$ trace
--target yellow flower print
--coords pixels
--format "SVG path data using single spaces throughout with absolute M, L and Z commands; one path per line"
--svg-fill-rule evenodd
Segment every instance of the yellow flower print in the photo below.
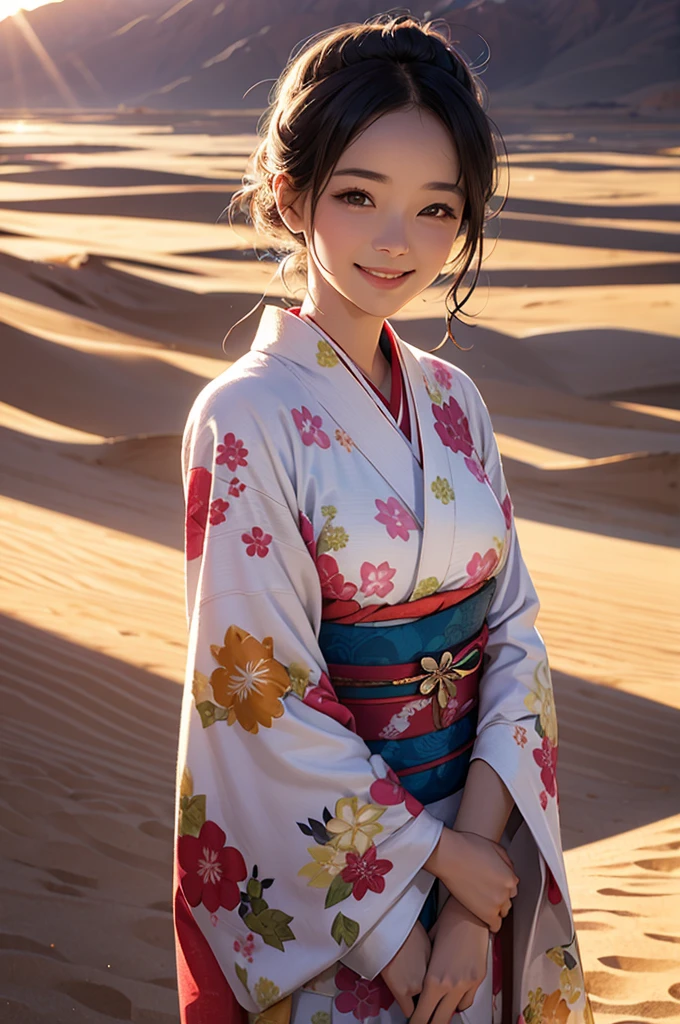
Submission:
M 210 685 L 208 677 L 198 671 L 194 671 L 192 686 L 192 694 L 197 705 L 203 701 L 210 700 L 212 695 L 210 689 Z
M 319 366 L 330 368 L 335 366 L 339 363 L 339 358 L 329 343 L 325 339 L 320 339 L 317 346 L 316 360 Z
M 438 475 L 431 484 L 431 489 L 437 499 L 441 501 L 445 506 L 455 499 L 455 493 L 450 483 Z
M 311 1020 L 311 1024 L 331 1024 L 331 1016 L 328 1012 L 324 1011 L 317 1011 L 312 1015 Z
M 524 1015 L 526 1024 L 540 1024 L 543 1006 L 547 996 L 539 985 L 535 990 L 529 990 L 528 995 L 529 1002 L 524 1009 Z
M 291 684 L 286 668 L 273 658 L 273 641 L 271 637 L 265 637 L 261 643 L 243 629 L 232 624 L 226 632 L 223 646 L 211 645 L 211 650 L 220 667 L 214 670 L 210 678 L 215 700 L 228 711 L 227 724 L 231 726 L 236 721 L 248 732 L 257 734 L 260 725 L 269 728 L 273 719 L 283 716 L 284 709 L 281 697 L 291 689 Z
M 569 1004 L 573 1003 L 580 997 L 582 990 L 581 986 L 582 982 L 581 970 L 578 966 L 569 970 L 565 965 L 560 972 L 560 989 L 562 996 L 566 999 Z
M 440 581 L 435 577 L 428 577 L 419 582 L 408 600 L 412 602 L 434 594 L 439 589 Z
M 259 1006 L 263 1009 L 276 1002 L 280 994 L 280 990 L 278 986 L 270 980 L 261 976 L 253 987 L 253 991 L 254 997 Z
M 309 682 L 310 673 L 310 669 L 303 665 L 295 662 L 291 662 L 288 667 L 288 673 L 292 689 L 295 694 L 301 698 L 303 698 Z
M 559 946 L 547 950 L 545 955 L 554 963 L 559 967 L 564 967 L 565 965 L 564 949 Z
M 386 807 L 368 803 L 360 807 L 357 796 L 342 798 L 337 801 L 335 809 L 335 816 L 326 823 L 326 830 L 335 837 L 328 843 L 339 850 L 353 850 L 362 856 L 373 843 L 373 838 L 383 830 L 383 826 L 378 823 L 378 819 L 384 814 Z
M 548 663 L 545 659 L 534 669 L 534 679 L 531 691 L 524 699 L 525 706 L 532 714 L 538 714 L 543 732 L 548 738 L 553 746 L 557 746 L 558 738 L 556 713 L 552 688 L 549 675 Z M 543 681 L 538 677 L 543 674 Z
M 346 851 L 337 849 L 329 844 L 323 845 L 318 845 L 308 848 L 313 860 L 298 871 L 298 876 L 309 878 L 308 886 L 318 888 L 327 888 L 333 880 L 346 866 Z
M 428 396 L 430 400 L 433 404 L 441 406 L 443 401 L 442 393 L 438 386 L 431 384 L 427 376 L 423 375 L 423 379 Z
M 262 1011 L 258 1014 L 248 1014 L 248 1018 L 249 1024 L 289 1024 L 291 1019 L 292 1003 L 292 994 L 277 1001 Z

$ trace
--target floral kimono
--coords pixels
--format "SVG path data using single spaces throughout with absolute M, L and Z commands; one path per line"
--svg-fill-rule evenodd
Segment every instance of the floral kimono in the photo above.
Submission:
M 179 744 L 175 886 L 175 927 L 182 1022 L 195 1024 L 350 1024 L 377 1019 L 383 1024 L 405 1024 L 405 1017 L 380 975 L 418 920 L 432 922 L 448 895 L 424 866 L 445 825 L 453 825 L 470 759 L 483 758 L 501 777 L 516 803 L 502 839 L 521 882 L 508 920 L 512 945 L 511 986 L 501 985 L 503 952 L 497 936 L 490 936 L 486 976 L 470 1008 L 454 1016 L 470 1024 L 580 1024 L 591 1020 L 570 904 L 561 845 L 556 781 L 557 729 L 547 652 L 535 624 L 539 603 L 520 551 L 512 508 L 488 411 L 473 381 L 457 367 L 404 343 L 386 321 L 403 376 L 408 432 L 341 348 L 311 320 L 274 306 L 265 306 L 251 351 L 202 389 L 189 415 L 183 443 L 189 645 Z

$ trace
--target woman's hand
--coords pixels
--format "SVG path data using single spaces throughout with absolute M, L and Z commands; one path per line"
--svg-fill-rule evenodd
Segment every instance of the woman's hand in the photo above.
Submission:
M 460 832 L 444 828 L 439 843 L 424 866 L 439 878 L 451 894 L 474 915 L 487 925 L 492 932 L 499 932 L 503 917 L 510 911 L 512 897 L 517 895 L 518 880 L 507 852 L 499 844 L 474 833 Z
M 442 909 L 437 920 L 430 933 L 434 940 L 428 967 L 417 1006 L 408 1024 L 449 1024 L 455 1012 L 469 1008 L 472 1004 L 476 993 L 487 973 L 489 942 L 489 928 L 451 895 Z
M 395 956 L 381 972 L 383 979 L 394 996 L 407 1019 L 414 1013 L 414 996 L 419 995 L 422 989 L 432 946 L 427 933 L 421 922 L 417 920 L 409 935 Z

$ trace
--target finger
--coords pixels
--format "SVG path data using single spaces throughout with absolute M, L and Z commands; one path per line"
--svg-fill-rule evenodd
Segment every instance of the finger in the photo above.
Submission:
M 431 1024 L 450 1024 L 453 1016 L 456 1012 L 457 1007 L 466 987 L 465 982 L 460 984 L 449 990 L 446 996 L 439 1002 Z
M 499 931 L 502 923 L 502 919 L 500 915 L 496 915 L 491 921 L 487 921 L 490 931 L 495 934 Z
M 457 1010 L 461 1011 L 469 1009 L 473 1004 L 477 991 L 481 982 L 478 984 L 470 987 L 464 994 L 458 1003 Z
M 425 983 L 420 994 L 415 997 L 414 1002 L 415 1008 L 410 1019 L 410 1024 L 428 1024 L 433 1013 L 441 997 L 441 993 L 431 981 L 428 984 L 426 975 Z
M 415 1005 L 413 998 L 404 994 L 400 994 L 395 997 L 404 1015 L 407 1019 L 410 1018 L 414 1011 Z

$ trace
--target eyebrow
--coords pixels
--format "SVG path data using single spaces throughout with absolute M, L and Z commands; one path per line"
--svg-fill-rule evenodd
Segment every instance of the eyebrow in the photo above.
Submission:
M 344 175 L 349 175 L 363 178 L 386 184 L 391 180 L 387 175 L 366 169 L 358 168 L 343 168 L 334 172 L 333 177 Z M 422 186 L 423 190 L 436 191 L 451 191 L 465 198 L 465 193 L 458 184 L 440 181 L 432 181 Z

